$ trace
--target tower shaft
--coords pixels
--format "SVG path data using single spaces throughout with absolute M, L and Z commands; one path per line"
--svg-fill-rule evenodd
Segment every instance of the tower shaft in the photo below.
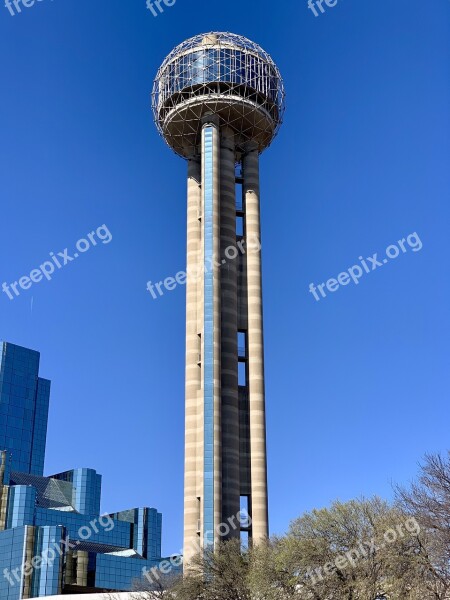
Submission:
M 259 150 L 250 146 L 241 158 L 236 149 L 234 132 L 213 117 L 204 119 L 199 147 L 188 163 L 187 284 L 186 329 L 186 404 L 184 544 L 185 565 L 201 548 L 215 547 L 220 540 L 240 536 L 244 531 L 255 542 L 268 536 L 266 445 L 260 239 L 259 182 Z M 239 157 L 242 165 L 242 176 L 236 177 L 235 165 Z M 248 524 L 240 510 L 247 509 L 251 520 Z

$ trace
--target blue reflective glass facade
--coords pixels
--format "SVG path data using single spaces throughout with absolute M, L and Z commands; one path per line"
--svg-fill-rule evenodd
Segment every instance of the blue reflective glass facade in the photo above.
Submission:
M 100 588 L 107 587 L 112 585 L 114 589 L 125 589 L 130 586 L 130 582 L 142 576 L 142 571 L 139 564 L 134 565 L 129 559 L 117 556 L 98 556 L 96 563 L 96 586 Z
M 110 515 L 100 514 L 101 492 L 101 476 L 94 469 L 80 468 L 47 477 L 42 476 L 44 461 L 50 382 L 39 378 L 39 353 L 4 342 L 1 347 L 0 378 L 0 430 L 2 443 L 0 447 L 0 600 L 15 600 L 68 593 L 67 589 L 75 593 L 83 593 L 87 586 L 94 589 L 130 591 L 135 580 L 143 578 L 143 571 L 156 567 L 161 561 L 161 539 L 162 515 L 154 508 L 136 508 Z
M 91 469 L 81 468 L 55 475 L 54 478 L 72 483 L 73 487 L 73 494 L 72 503 L 76 511 L 81 514 L 90 515 L 100 514 L 101 484 L 101 475 L 97 474 L 95 470 Z
M 35 532 L 34 555 L 43 559 L 38 568 L 34 569 L 32 581 L 32 593 L 34 597 L 57 595 L 61 589 L 64 555 L 64 547 L 63 542 L 65 534 L 64 527 L 50 526 L 36 528 Z
M 58 511 L 36 508 L 35 524 L 40 526 L 47 525 L 62 525 L 67 529 L 67 533 L 70 540 L 79 541 L 84 541 L 88 540 L 92 543 L 101 544 L 126 549 L 130 547 L 131 530 L 130 524 L 118 521 L 108 524 L 104 527 L 99 524 L 99 515 L 80 515 L 76 513 L 67 513 L 64 511 Z
M 22 566 L 24 559 L 27 534 L 27 527 L 18 527 L 20 528 L 11 529 L 0 533 L 0 598 L 3 600 L 22 600 L 23 579 Z
M 45 453 L 49 405 L 50 389 L 50 381 L 42 378 L 38 378 L 37 383 L 33 430 L 32 439 L 31 464 L 30 473 L 35 474 L 42 475 L 44 468 Z
M 132 538 L 132 547 L 138 555 L 151 559 L 158 560 L 161 556 L 162 516 L 156 509 L 150 508 L 137 508 L 109 515 L 114 519 L 132 524 L 131 530 Z
M 36 488 L 29 486 L 12 486 L 9 491 L 8 508 L 6 525 L 7 529 L 34 524 L 34 517 L 36 501 Z
M 146 555 L 148 559 L 159 560 L 162 554 L 161 542 L 162 538 L 162 514 L 155 509 L 147 509 L 147 521 L 144 527 L 143 533 L 147 540 L 147 553 Z
M 0 450 L 9 450 L 11 454 L 11 470 L 43 475 L 50 388 L 50 381 L 38 377 L 40 356 L 37 352 L 8 343 L 2 342 L 1 346 L 0 375 Z
M 29 583 L 34 597 L 61 593 L 67 584 L 78 588 L 77 577 L 67 565 L 67 561 L 76 563 L 79 550 L 87 556 L 85 576 L 89 587 L 114 590 L 131 590 L 135 581 L 143 577 L 143 571 L 157 567 L 161 560 L 162 515 L 154 508 L 136 508 L 110 515 L 84 514 L 77 512 L 71 504 L 73 497 L 77 497 L 74 489 L 68 490 L 84 473 L 91 471 L 90 476 L 83 480 L 86 484 L 85 497 L 97 498 L 99 492 L 98 485 L 99 479 L 95 471 L 78 469 L 58 475 L 62 479 L 56 479 L 12 473 L 11 479 L 27 479 L 35 485 L 10 485 L 5 531 L 0 532 L 0 563 L 1 559 L 1 548 L 5 547 L 3 560 L 4 564 L 16 568 L 20 567 L 18 574 L 20 582 L 7 583 L 10 596 L 0 594 L 0 599 L 7 598 L 21 600 L 20 586 L 24 584 L 23 576 L 26 547 L 26 537 L 23 532 L 27 529 L 32 535 L 34 549 L 32 556 L 37 559 L 50 555 L 51 561 L 39 561 L 39 565 L 33 569 Z M 44 508 L 50 501 L 54 502 L 58 498 L 58 508 Z M 22 532 L 13 546 L 11 541 L 15 531 Z M 59 487 L 64 480 L 63 488 Z
M 97 555 L 96 559 L 95 586 L 100 589 L 104 588 L 109 589 L 129 590 L 133 588 L 133 583 L 143 578 L 143 569 L 148 570 L 158 566 L 160 561 L 149 561 L 135 560 L 119 556 L 109 555 Z
M 204 516 L 204 547 L 211 546 L 214 542 L 214 273 L 212 268 L 214 251 L 213 229 L 214 225 L 214 158 L 213 149 L 215 128 L 207 125 L 204 129 L 203 137 L 204 175 L 203 197 L 204 215 L 204 263 L 205 267 L 204 286 Z

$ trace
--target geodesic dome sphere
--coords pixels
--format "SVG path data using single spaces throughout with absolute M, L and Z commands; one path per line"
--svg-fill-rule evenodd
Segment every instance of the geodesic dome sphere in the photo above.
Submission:
M 199 144 L 202 126 L 202 119 L 208 115 L 216 115 L 221 126 L 228 126 L 234 130 L 237 150 L 242 152 L 250 140 L 257 143 L 260 153 L 270 145 L 282 123 L 285 107 L 285 93 L 282 77 L 273 60 L 260 46 L 244 37 L 229 33 L 215 32 L 196 36 L 182 43 L 173 50 L 161 65 L 153 85 L 152 102 L 155 122 L 159 131 L 171 148 L 178 154 L 186 158 L 194 153 Z

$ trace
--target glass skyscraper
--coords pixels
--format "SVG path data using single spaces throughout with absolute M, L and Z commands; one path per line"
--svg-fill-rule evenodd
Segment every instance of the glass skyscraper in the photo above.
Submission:
M 160 576 L 162 515 L 154 508 L 136 508 L 112 514 L 100 514 L 101 490 L 101 476 L 94 469 L 80 468 L 45 477 L 43 475 L 50 381 L 38 377 L 40 353 L 3 342 L 0 370 L 1 409 L 0 418 L 1 433 L 0 442 L 0 600 L 19 600 L 66 593 L 84 593 L 88 591 L 132 591 L 133 584 L 151 573 L 147 580 L 156 582 Z M 178 557 L 170 563 L 171 573 L 176 574 L 180 569 Z
M 38 352 L 4 342 L 1 345 L 0 382 L 0 448 L 8 449 L 11 454 L 11 468 L 16 471 L 39 475 L 43 475 L 50 389 L 50 381 L 39 377 L 39 366 L 40 356 Z

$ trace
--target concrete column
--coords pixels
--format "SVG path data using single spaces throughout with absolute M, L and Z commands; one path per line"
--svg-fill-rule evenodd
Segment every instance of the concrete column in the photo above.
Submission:
M 246 221 L 247 261 L 248 332 L 249 396 L 250 418 L 251 472 L 251 498 L 252 538 L 255 543 L 268 537 L 268 515 L 265 406 L 263 327 L 261 260 L 261 254 L 256 247 L 260 240 L 260 194 L 259 171 L 259 155 L 257 149 L 250 148 L 243 159 L 244 190 Z
M 186 319 L 186 370 L 185 393 L 185 467 L 184 542 L 184 559 L 187 564 L 199 549 L 198 522 L 201 517 L 201 508 L 196 496 L 202 496 L 198 490 L 200 482 L 197 477 L 198 467 L 197 458 L 203 448 L 202 431 L 198 429 L 200 419 L 198 413 L 198 397 L 201 386 L 201 340 L 198 334 L 202 332 L 199 322 L 198 308 L 201 304 L 198 292 L 198 280 L 202 273 L 198 270 L 201 265 L 201 206 L 201 166 L 199 158 L 193 158 L 188 162 L 187 207 L 187 260 Z
M 6 528 L 7 510 L 9 490 L 9 486 L 4 485 L 0 487 L 0 531 L 2 531 Z
M 65 577 L 65 584 L 68 585 L 76 584 L 75 561 L 73 555 L 73 551 L 68 551 L 66 554 Z
M 7 484 L 9 484 L 9 481 L 5 481 L 6 468 L 6 464 L 8 457 L 8 452 L 4 450 L 0 452 L 0 485 Z
M 237 280 L 238 252 L 236 244 L 236 205 L 235 182 L 235 149 L 234 132 L 228 128 L 223 128 L 221 132 L 220 180 L 221 188 L 220 208 L 221 218 L 221 251 L 220 255 L 221 261 L 221 361 L 222 367 L 221 378 L 222 417 L 222 522 L 225 523 L 240 511 L 240 470 L 238 379 L 238 349 L 237 345 L 238 313 Z M 239 529 L 232 529 L 229 537 L 239 537 Z
M 89 557 L 87 551 L 77 551 L 77 567 L 76 582 L 77 586 L 87 587 L 88 581 L 88 569 Z

